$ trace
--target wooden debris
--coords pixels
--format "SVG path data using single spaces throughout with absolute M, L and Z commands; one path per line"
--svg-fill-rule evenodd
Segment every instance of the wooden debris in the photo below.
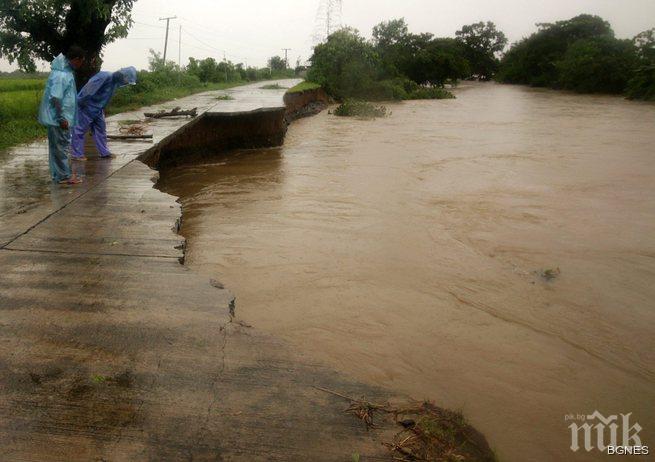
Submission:
M 376 404 L 369 402 L 363 398 L 357 399 L 322 387 L 314 386 L 314 388 L 350 401 L 350 405 L 345 412 L 354 415 L 364 422 L 367 429 L 379 427 L 373 421 L 374 412 L 382 420 L 395 422 L 400 428 L 391 441 L 381 442 L 390 452 L 393 460 L 405 462 L 421 461 L 432 462 L 459 461 L 496 462 L 496 458 L 483 435 L 468 424 L 461 414 L 438 407 L 430 401 L 407 403 L 404 408 L 387 404 Z
M 127 140 L 148 139 L 153 139 L 153 135 L 151 134 L 134 135 L 126 134 L 111 134 L 106 136 L 108 139 Z
M 145 116 L 151 118 L 156 118 L 175 117 L 184 116 L 197 117 L 197 107 L 190 110 L 182 110 L 179 106 L 170 111 L 164 111 L 164 110 L 154 113 L 144 113 Z

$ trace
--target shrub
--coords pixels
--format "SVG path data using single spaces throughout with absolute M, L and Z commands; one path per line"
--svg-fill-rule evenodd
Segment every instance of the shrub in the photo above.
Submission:
M 352 99 L 348 99 L 341 104 L 335 109 L 334 114 L 338 116 L 347 116 L 367 119 L 381 117 L 385 117 L 390 114 L 385 106 L 376 106 L 368 102 Z
M 655 101 L 655 65 L 648 66 L 644 66 L 637 70 L 634 76 L 628 82 L 626 90 L 626 94 L 629 99 L 638 99 L 650 101 Z
M 597 37 L 578 40 L 569 46 L 564 56 L 556 65 L 559 76 L 557 86 L 579 92 L 590 93 L 622 93 L 638 64 L 636 49 L 630 40 L 620 40 L 610 37 Z
M 423 86 L 418 88 L 410 93 L 409 94 L 407 99 L 415 100 L 420 99 L 455 99 L 455 95 L 449 91 L 443 88 L 439 87 L 427 87 Z

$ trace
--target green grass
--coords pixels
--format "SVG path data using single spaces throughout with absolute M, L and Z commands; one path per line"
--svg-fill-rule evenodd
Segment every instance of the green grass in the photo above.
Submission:
M 42 93 L 42 89 L 25 90 L 24 88 L 34 87 L 33 80 L 24 85 L 19 81 L 10 79 L 0 81 L 0 150 L 13 145 L 29 141 L 44 135 L 44 130 L 37 120 L 38 108 Z
M 202 92 L 217 90 L 222 90 L 250 83 L 246 81 L 236 81 L 238 82 L 200 84 L 199 86 L 189 87 L 166 86 L 154 88 L 146 92 L 131 92 L 124 90 L 118 90 L 106 110 L 108 115 L 137 110 L 142 107 L 148 106 Z
M 9 92 L 31 90 L 43 90 L 46 81 L 43 79 L 0 79 L 0 93 Z
M 304 81 L 287 90 L 287 93 L 300 93 L 305 91 L 318 89 L 322 87 L 318 84 L 312 82 Z

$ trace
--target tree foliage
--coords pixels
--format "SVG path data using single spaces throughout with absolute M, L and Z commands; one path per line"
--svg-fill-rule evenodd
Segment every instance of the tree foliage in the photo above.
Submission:
M 631 40 L 618 40 L 612 37 L 602 36 L 577 40 L 568 47 L 563 57 L 557 62 L 559 87 L 585 93 L 623 93 L 638 63 L 638 59 L 634 45 Z
M 640 98 L 653 93 L 651 85 L 655 86 L 652 80 L 653 73 L 650 66 L 655 65 L 655 30 L 644 31 L 632 40 L 621 40 L 616 38 L 610 24 L 598 16 L 580 15 L 570 19 L 546 24 L 538 24 L 538 31 L 530 36 L 512 45 L 511 49 L 503 57 L 497 77 L 501 82 L 516 83 L 567 89 L 588 93 L 627 93 L 630 97 Z
M 514 44 L 502 59 L 498 75 L 499 80 L 509 83 L 520 83 L 538 86 L 558 86 L 560 68 L 557 63 L 563 58 L 569 46 L 578 40 L 605 37 L 614 38 L 613 32 L 609 24 L 600 17 L 588 15 L 580 15 L 571 19 L 552 23 L 546 23 L 538 24 L 538 31 L 530 36 Z
M 642 32 L 637 35 L 633 38 L 633 43 L 637 48 L 639 56 L 646 61 L 651 63 L 655 63 L 655 27 L 650 29 Z
M 497 70 L 499 61 L 497 55 L 504 49 L 507 44 L 507 39 L 504 33 L 498 30 L 493 22 L 480 22 L 464 26 L 456 32 L 456 37 L 464 46 L 465 56 L 468 60 L 472 73 L 480 79 L 487 80 L 491 78 Z
M 634 75 L 627 84 L 626 92 L 627 98 L 655 101 L 655 27 L 640 33 L 634 37 L 633 42 L 636 48 L 640 61 L 639 67 L 635 70 Z
M 73 45 L 78 45 L 88 53 L 90 66 L 99 66 L 99 57 L 104 46 L 119 38 L 126 37 L 132 24 L 131 11 L 135 0 L 0 0 L 0 56 L 17 63 L 21 70 L 34 72 L 36 59 L 50 61 Z
M 465 56 L 465 51 L 460 41 L 450 38 L 434 38 L 429 34 L 420 34 L 409 37 L 405 53 L 399 59 L 399 68 L 403 74 L 413 81 L 419 84 L 429 84 L 435 86 L 442 86 L 448 82 L 452 82 L 469 77 L 471 73 L 471 66 Z
M 279 56 L 273 56 L 268 60 L 268 64 L 271 69 L 274 70 L 284 70 L 287 68 L 286 61 L 282 58 Z
M 345 28 L 331 34 L 325 43 L 315 46 L 313 55 L 310 59 L 312 65 L 308 72 L 308 79 L 321 85 L 331 95 L 338 99 L 344 99 L 350 97 L 363 97 L 371 86 L 377 79 L 380 66 L 380 59 L 373 46 L 360 36 L 357 30 L 350 28 Z
M 472 70 L 466 55 L 466 46 L 463 41 L 450 38 L 436 38 L 430 33 L 413 34 L 409 32 L 406 22 L 401 18 L 380 23 L 373 28 L 371 41 L 364 40 L 355 29 L 345 28 L 330 35 L 326 42 L 315 46 L 307 78 L 322 85 L 330 94 L 338 99 L 353 98 L 364 98 L 376 100 L 388 99 L 439 98 L 453 96 L 444 91 L 438 91 L 437 88 L 470 76 Z

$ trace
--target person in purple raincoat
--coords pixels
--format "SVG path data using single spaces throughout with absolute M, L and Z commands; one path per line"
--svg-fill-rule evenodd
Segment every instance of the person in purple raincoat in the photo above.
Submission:
M 127 67 L 113 73 L 104 71 L 99 72 L 91 78 L 78 94 L 77 99 L 77 105 L 78 109 L 77 122 L 73 130 L 72 139 L 72 160 L 87 160 L 84 153 L 85 135 L 88 130 L 92 130 L 94 141 L 101 158 L 105 159 L 114 157 L 107 147 L 106 125 L 104 114 L 104 109 L 110 101 L 116 89 L 128 85 L 136 84 L 137 72 L 134 67 Z

